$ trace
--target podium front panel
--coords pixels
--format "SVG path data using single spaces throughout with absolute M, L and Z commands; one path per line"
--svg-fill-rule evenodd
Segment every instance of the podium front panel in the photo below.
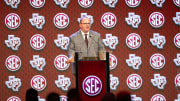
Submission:
M 83 101 L 100 101 L 103 95 L 107 92 L 106 71 L 106 67 L 105 65 L 106 61 L 79 61 L 78 64 L 78 88 L 79 94 L 82 100 Z

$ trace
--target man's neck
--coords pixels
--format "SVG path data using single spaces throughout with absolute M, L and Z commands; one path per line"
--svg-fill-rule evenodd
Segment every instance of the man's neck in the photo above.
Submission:
M 81 33 L 82 31 L 85 35 L 86 34 L 90 31 L 85 32 L 81 30 Z

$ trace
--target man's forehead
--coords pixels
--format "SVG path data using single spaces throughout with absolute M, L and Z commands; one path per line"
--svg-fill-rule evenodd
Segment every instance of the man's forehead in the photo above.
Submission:
M 89 21 L 90 23 L 90 19 L 89 18 L 86 18 L 82 19 L 82 22 L 86 22 Z

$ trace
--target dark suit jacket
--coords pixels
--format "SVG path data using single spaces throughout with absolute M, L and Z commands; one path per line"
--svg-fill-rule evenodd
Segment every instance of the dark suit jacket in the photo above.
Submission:
M 87 47 L 81 32 L 80 30 L 70 36 L 70 43 L 68 49 L 68 53 L 69 57 L 74 56 L 75 51 L 76 52 L 80 53 L 78 54 L 79 56 L 80 61 L 82 59 L 84 58 L 82 57 L 99 57 L 99 51 L 105 51 L 104 45 L 103 45 L 100 34 L 91 30 L 90 30 L 89 34 L 88 43 L 88 47 Z M 75 73 L 75 69 L 73 64 L 73 73 Z

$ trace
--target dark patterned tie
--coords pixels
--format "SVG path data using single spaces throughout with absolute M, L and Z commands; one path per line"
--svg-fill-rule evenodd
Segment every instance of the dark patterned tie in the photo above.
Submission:
M 88 47 L 88 43 L 87 34 L 85 34 L 85 42 L 87 47 Z

